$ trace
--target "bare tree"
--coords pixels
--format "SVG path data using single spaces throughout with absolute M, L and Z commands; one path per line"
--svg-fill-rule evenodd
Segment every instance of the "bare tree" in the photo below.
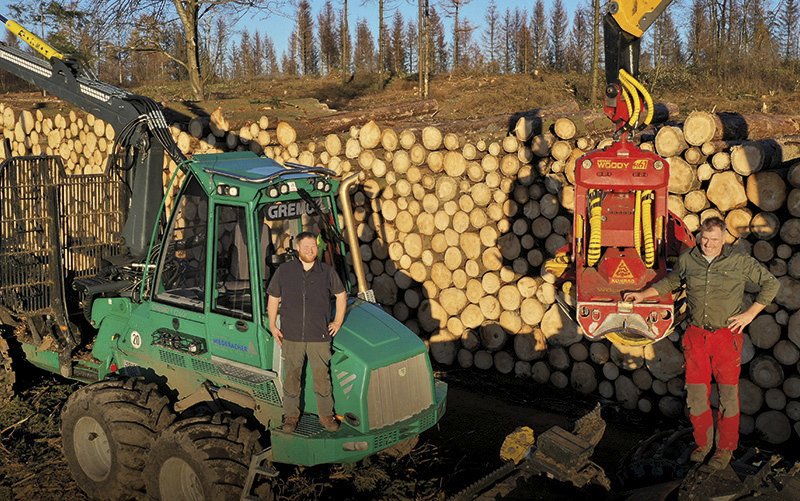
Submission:
M 232 25 L 246 15 L 252 15 L 253 11 L 268 14 L 274 12 L 277 7 L 282 6 L 285 0 L 91 0 L 95 14 L 101 19 L 110 20 L 106 24 L 114 29 L 123 29 L 144 14 L 152 15 L 158 22 L 160 29 L 137 38 L 137 45 L 129 47 L 130 50 L 162 53 L 173 61 L 187 75 L 195 99 L 203 99 L 205 92 L 205 84 L 210 74 L 201 65 L 201 22 L 204 16 L 210 16 L 216 12 L 223 11 L 231 16 Z M 171 30 L 176 36 L 175 45 L 181 48 L 180 52 L 172 50 L 163 44 L 163 39 L 158 33 Z
M 461 40 L 464 28 L 460 19 L 460 9 L 472 0 L 445 0 L 442 4 L 444 9 L 445 15 L 454 19 L 453 30 L 453 67 L 454 69 L 460 66 L 461 53 L 460 52 L 463 47 Z
M 568 69 L 580 73 L 585 73 L 589 61 L 589 53 L 591 46 L 590 32 L 588 28 L 587 13 L 579 7 L 575 12 L 567 46 L 566 55 L 567 65 Z

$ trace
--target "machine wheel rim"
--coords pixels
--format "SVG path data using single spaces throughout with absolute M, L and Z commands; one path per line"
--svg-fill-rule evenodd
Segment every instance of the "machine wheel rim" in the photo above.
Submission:
M 84 473 L 95 482 L 100 482 L 106 479 L 110 473 L 112 462 L 112 454 L 108 436 L 98 421 L 90 416 L 82 416 L 75 424 L 73 431 L 73 448 L 79 464 Z
M 200 479 L 192 466 L 182 458 L 172 457 L 163 463 L 159 472 L 159 487 L 160 499 L 168 500 L 204 501 L 205 499 Z

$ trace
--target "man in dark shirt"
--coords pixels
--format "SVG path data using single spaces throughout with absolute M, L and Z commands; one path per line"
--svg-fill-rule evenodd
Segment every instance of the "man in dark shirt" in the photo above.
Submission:
M 712 468 L 721 469 L 727 466 L 738 444 L 739 414 L 738 382 L 740 372 L 743 330 L 776 296 L 780 286 L 778 280 L 752 256 L 734 253 L 725 243 L 725 222 L 718 218 L 708 218 L 700 227 L 700 245 L 680 255 L 675 267 L 665 278 L 643 291 L 627 293 L 624 300 L 638 302 L 667 293 L 685 284 L 689 326 L 682 337 L 686 369 L 687 402 L 697 447 L 689 458 L 696 463 L 706 458 L 712 446 L 713 418 L 709 400 L 712 373 L 718 385 L 720 404 L 716 441 L 717 449 L 709 464 Z M 744 289 L 747 282 L 757 283 L 762 288 L 753 303 L 745 312 L 741 311 Z
M 285 365 L 283 431 L 291 433 L 296 429 L 300 416 L 301 375 L 307 357 L 311 367 L 320 422 L 328 431 L 335 432 L 340 428 L 334 413 L 330 372 L 331 342 L 343 323 L 346 306 L 346 291 L 340 279 L 332 267 L 317 260 L 318 251 L 316 238 L 311 232 L 302 232 L 295 238 L 299 259 L 285 263 L 278 268 L 268 287 L 268 313 L 271 332 L 281 346 Z M 336 299 L 335 318 L 330 322 L 330 298 L 332 294 Z M 281 325 L 280 330 L 276 323 L 280 306 Z

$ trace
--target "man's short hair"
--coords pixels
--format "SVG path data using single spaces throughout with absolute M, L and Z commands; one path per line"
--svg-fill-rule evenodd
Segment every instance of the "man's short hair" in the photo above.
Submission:
M 300 242 L 308 238 L 314 239 L 316 242 L 316 235 L 313 233 L 309 231 L 305 231 L 300 233 L 295 237 L 295 245 L 299 246 Z
M 702 222 L 700 226 L 700 233 L 704 232 L 709 231 L 715 228 L 719 228 L 723 233 L 726 231 L 726 223 L 721 218 L 717 217 L 710 217 Z

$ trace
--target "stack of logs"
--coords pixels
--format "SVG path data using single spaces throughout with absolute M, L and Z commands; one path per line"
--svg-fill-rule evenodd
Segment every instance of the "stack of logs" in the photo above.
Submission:
M 663 341 L 644 348 L 615 346 L 606 341 L 588 342 L 557 304 L 557 297 L 570 304 L 574 296 L 570 287 L 556 288 L 553 277 L 542 272 L 542 263 L 564 244 L 571 229 L 576 160 L 584 153 L 610 144 L 609 133 L 590 111 L 541 121 L 538 130 L 522 118 L 513 133 L 500 139 L 471 142 L 433 127 L 398 131 L 370 122 L 347 133 L 299 143 L 294 129 L 284 121 L 274 125 L 265 117 L 232 131 L 219 110 L 209 118 L 173 127 L 173 136 L 186 154 L 248 149 L 284 161 L 327 167 L 340 174 L 364 169 L 369 178 L 353 195 L 361 253 L 377 298 L 391 314 L 425 339 L 436 362 L 501 372 L 618 401 L 627 408 L 678 418 L 685 415 L 683 361 L 678 332 Z M 783 288 L 776 299 L 754 322 L 745 337 L 741 385 L 742 433 L 758 433 L 770 443 L 783 443 L 800 432 L 800 254 L 800 172 L 799 123 L 787 117 L 694 112 L 681 124 L 674 123 L 638 135 L 639 145 L 668 159 L 671 170 L 669 207 L 693 230 L 706 218 L 716 214 L 728 221 L 728 240 L 741 252 L 751 253 L 778 277 Z M 13 153 L 56 153 L 63 157 L 70 173 L 94 172 L 101 140 L 88 152 L 82 136 L 98 130 L 98 120 L 79 116 L 52 120 L 2 107 L 4 135 L 12 139 Z M 755 290 L 749 288 L 745 303 L 753 301 Z M 165 180 L 175 165 L 166 161 Z M 114 132 L 106 127 L 105 148 Z

